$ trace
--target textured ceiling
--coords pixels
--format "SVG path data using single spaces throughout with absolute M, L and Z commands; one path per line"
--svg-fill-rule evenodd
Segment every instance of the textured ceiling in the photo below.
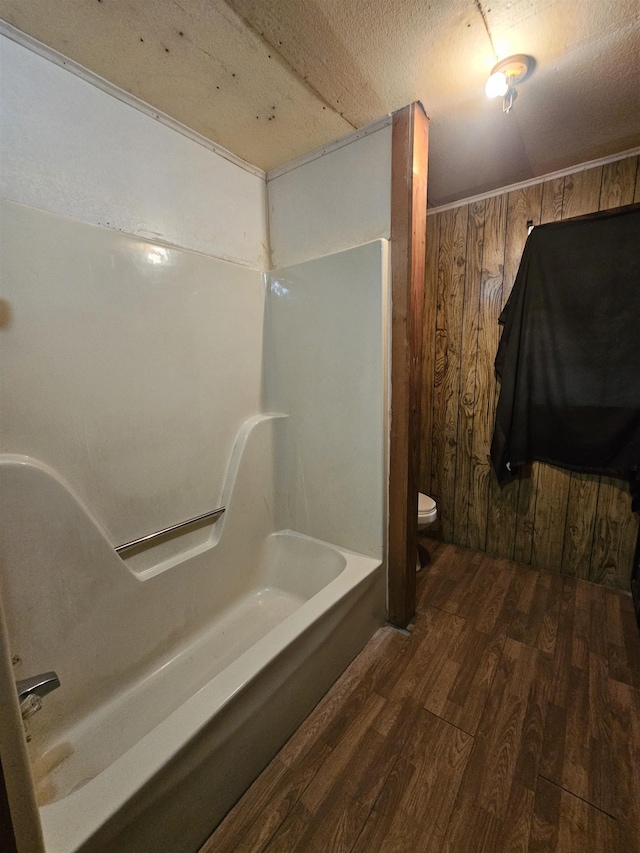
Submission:
M 429 200 L 434 206 L 640 145 L 640 2 L 634 0 L 345 0 L 21 0 L 0 0 L 0 17 L 258 166 L 270 169 L 418 98 L 431 118 Z M 513 113 L 504 116 L 499 102 L 485 99 L 484 83 L 495 60 L 513 53 L 531 53 L 538 63 L 534 75 L 522 85 Z

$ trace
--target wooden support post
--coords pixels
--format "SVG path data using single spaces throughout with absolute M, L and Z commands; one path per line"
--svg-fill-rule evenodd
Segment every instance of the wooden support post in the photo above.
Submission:
M 420 419 L 423 303 L 425 262 L 428 142 L 428 119 L 420 103 L 414 103 L 394 113 L 392 129 L 391 246 L 391 418 L 389 496 L 388 585 L 389 622 L 405 628 L 415 613 L 415 577 L 417 546 L 417 500 L 420 457 Z

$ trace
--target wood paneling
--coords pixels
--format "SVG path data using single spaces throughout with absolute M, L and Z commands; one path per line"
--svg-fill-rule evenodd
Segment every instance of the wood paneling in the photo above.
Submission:
M 433 541 L 431 566 L 419 574 L 417 612 L 409 634 L 382 627 L 201 849 L 203 853 L 283 853 L 299 851 L 370 853 L 493 853 L 519 850 L 523 853 L 628 853 L 640 849 L 640 645 L 630 596 L 572 578 L 540 571 L 512 562 Z
M 425 270 L 428 138 L 428 119 L 421 105 L 414 103 L 393 114 L 392 135 L 391 219 L 391 397 L 388 556 L 388 600 L 389 622 L 400 627 L 405 627 L 413 616 L 415 604 L 415 565 L 417 549 L 417 532 L 416 528 L 418 477 L 421 462 L 420 409 L 424 394 L 421 379 L 423 356 L 423 313 Z
M 524 490 L 520 480 L 512 481 L 503 488 L 499 487 L 494 477 L 489 477 L 490 489 L 489 499 L 492 510 L 488 517 L 487 542 L 486 547 L 489 552 L 514 558 L 519 527 L 526 537 L 526 531 L 534 525 L 529 513 L 532 507 L 531 490 L 526 488 L 531 482 L 531 478 L 526 478 Z M 539 225 L 541 216 L 542 184 L 510 192 L 506 197 L 505 259 L 502 292 L 502 305 L 506 302 L 511 292 L 519 266 L 522 249 L 528 233 L 528 222 Z M 524 516 L 518 519 L 518 509 Z M 497 393 L 494 403 L 497 407 Z
M 434 389 L 433 454 L 432 478 L 434 483 L 434 491 L 447 493 L 454 488 L 456 477 L 456 452 L 458 429 L 458 415 L 462 321 L 464 297 L 468 209 L 460 207 L 449 211 L 444 215 L 440 227 L 436 331 L 436 349 Z M 449 542 L 452 538 L 454 521 L 454 504 L 448 504 L 439 515 L 444 536 Z
M 497 399 L 493 364 L 499 340 L 498 317 L 502 309 L 502 286 L 503 280 L 506 219 L 506 196 L 496 196 L 486 201 L 483 239 L 477 348 L 476 354 L 475 404 L 472 447 L 468 533 L 468 543 L 470 547 L 482 550 L 486 549 L 487 533 L 487 508 L 489 504 L 491 469 L 488 455 L 491 439 L 495 407 Z M 445 492 L 434 497 L 440 506 L 450 502 Z
M 627 483 L 616 479 L 572 472 L 538 462 L 503 489 L 499 487 L 488 459 L 498 393 L 493 364 L 499 340 L 498 317 L 510 293 L 527 236 L 527 222 L 546 223 L 640 201 L 640 171 L 637 156 L 620 160 L 428 216 L 428 233 L 438 236 L 437 249 L 431 241 L 427 262 L 425 294 L 438 293 L 424 330 L 423 401 L 432 393 L 433 408 L 422 421 L 420 491 L 431 494 L 437 502 L 441 525 L 437 530 L 445 541 L 627 590 L 639 520 L 631 514 Z
M 422 372 L 429 376 L 434 376 L 435 370 L 436 323 L 437 299 L 425 292 L 425 298 L 423 302 L 423 351 Z M 433 282 L 434 287 L 437 281 L 437 273 L 439 234 L 440 220 L 435 217 L 426 217 L 426 256 L 425 281 Z M 421 433 L 432 435 L 433 411 L 433 389 L 429 383 L 421 382 L 422 389 L 421 412 Z M 431 480 L 432 453 L 430 445 L 420 441 L 420 471 Z
M 480 317 L 480 300 L 482 273 L 482 255 L 486 204 L 482 201 L 470 205 L 467 231 L 465 285 L 462 319 L 462 339 L 461 346 L 457 444 L 455 482 L 467 483 L 467 489 L 455 489 L 454 519 L 452 541 L 463 546 L 468 545 L 468 530 L 470 506 L 470 486 L 472 473 L 473 429 L 476 406 L 476 364 Z

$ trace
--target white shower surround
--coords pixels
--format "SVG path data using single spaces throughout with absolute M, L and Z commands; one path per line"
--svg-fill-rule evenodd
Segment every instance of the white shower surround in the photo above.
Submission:
M 66 742 L 79 745 L 109 704 L 116 714 L 150 688 L 155 710 L 138 718 L 134 740 L 108 740 L 118 727 L 105 727 L 108 761 L 76 792 L 41 807 L 47 851 L 104 850 L 157 842 L 161 830 L 165 850 L 193 850 L 358 651 L 383 618 L 386 469 L 387 246 L 384 240 L 281 270 L 267 282 L 269 308 L 263 325 L 265 267 L 268 241 L 265 181 L 3 38 L 3 91 L 10 92 L 15 123 L 4 122 L 3 220 L 25 232 L 14 241 L 15 298 L 3 346 L 18 370 L 8 378 L 19 400 L 22 325 L 49 306 L 39 345 L 45 349 L 60 308 L 53 387 L 47 387 L 46 372 L 30 387 L 30 406 L 48 401 L 50 431 L 12 411 L 2 446 L 2 496 L 13 496 L 2 517 L 5 572 L 1 581 L 10 642 L 0 650 L 6 659 L 19 648 L 24 663 L 16 678 L 57 667 L 63 684 L 32 722 L 37 777 L 47 777 L 42 755 Z M 227 309 L 220 326 L 238 331 L 234 360 L 212 351 L 204 358 L 231 376 L 227 388 L 237 405 L 220 407 L 214 455 L 185 476 L 194 487 L 171 493 L 178 466 L 163 463 L 162 442 L 172 438 L 171 406 L 160 406 L 152 438 L 157 439 L 154 499 L 145 502 L 134 456 L 109 496 L 100 485 L 112 474 L 91 448 L 118 428 L 108 404 L 119 396 L 135 409 L 135 395 L 126 396 L 126 359 L 120 365 L 121 388 L 99 389 L 86 411 L 65 383 L 64 357 L 87 342 L 87 331 L 62 322 L 84 299 L 81 270 L 70 268 L 69 301 L 55 299 L 62 275 L 46 280 L 47 263 L 38 265 L 38 240 L 59 230 L 86 247 L 103 245 L 103 258 L 170 257 L 180 273 L 163 293 L 149 263 L 137 279 L 135 262 L 125 263 L 129 284 L 145 291 L 133 307 L 117 299 L 104 314 L 113 323 L 148 323 L 159 295 L 210 292 Z M 355 142 L 273 179 L 282 216 L 271 237 L 281 266 L 300 257 L 286 223 L 310 217 L 303 260 L 388 234 L 387 185 L 390 175 L 390 129 L 382 126 L 361 149 L 371 167 L 352 170 Z M 202 512 L 221 500 L 228 508 L 221 521 L 149 551 L 144 562 L 122 563 L 112 546 L 193 514 L 193 493 Z M 193 662 L 217 630 L 268 599 L 274 612 L 259 633 L 239 640 L 238 654 L 217 673 Z M 324 561 L 337 560 L 346 567 L 325 585 L 293 593 L 284 578 L 300 560 L 321 572 Z M 182 409 L 190 393 L 202 418 L 208 409 L 207 384 L 183 371 L 167 381 L 168 399 L 175 393 Z M 89 285 L 109 298 L 107 264 L 92 267 Z M 65 422 L 69 406 L 79 406 L 76 414 L 86 430 L 84 444 Z M 147 367 L 168 363 L 154 338 L 147 338 Z M 23 293 L 19 260 L 31 255 L 35 271 Z M 306 330 L 321 320 L 325 327 L 310 358 Z M 139 497 L 124 513 L 117 505 L 117 492 Z M 308 198 L 320 184 L 325 186 L 316 216 Z M 44 153 L 54 139 L 55 168 L 47 169 Z M 82 420 L 93 405 L 104 413 L 88 426 Z M 202 793 L 223 767 L 226 782 Z M 156 707 L 163 692 L 185 700 Z M 345 380 L 330 380 L 342 358 Z M 235 749 L 249 757 L 239 769 Z M 342 211 L 338 231 L 330 211 Z M 54 238 L 47 251 L 65 251 Z M 280 542 L 279 561 L 267 557 Z M 173 344 L 160 320 L 163 343 Z M 20 129 L 31 128 L 26 147 Z M 193 831 L 184 835 L 184 814 Z M 208 311 L 206 297 L 195 310 Z
M 83 505 L 56 473 L 26 457 L 0 457 L 0 488 L 3 522 L 13 534 L 3 544 L 3 561 L 11 573 L 3 581 L 11 641 L 37 669 L 54 661 L 63 686 L 47 698 L 45 708 L 29 724 L 31 758 L 47 853 L 69 853 L 77 850 L 137 853 L 144 848 L 179 852 L 196 850 L 249 783 L 308 712 L 381 621 L 385 579 L 378 559 L 349 552 L 290 531 L 268 532 L 274 520 L 260 510 L 274 486 L 271 454 L 286 417 L 268 415 L 253 417 L 243 430 L 236 464 L 230 473 L 229 504 L 221 528 L 207 542 L 187 552 L 179 565 L 141 581 L 130 573 Z M 60 613 L 55 599 L 61 565 L 80 612 Z M 168 632 L 173 642 L 154 650 L 144 646 Z M 253 512 L 253 539 L 247 542 L 246 508 Z M 191 612 L 188 626 L 181 623 L 185 606 Z

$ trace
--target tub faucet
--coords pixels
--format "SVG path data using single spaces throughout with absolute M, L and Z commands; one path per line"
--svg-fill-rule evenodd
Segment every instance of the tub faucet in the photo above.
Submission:
M 55 672 L 51 671 L 22 680 L 17 681 L 16 684 L 22 717 L 26 720 L 38 711 L 42 706 L 42 698 L 60 686 L 60 680 Z

